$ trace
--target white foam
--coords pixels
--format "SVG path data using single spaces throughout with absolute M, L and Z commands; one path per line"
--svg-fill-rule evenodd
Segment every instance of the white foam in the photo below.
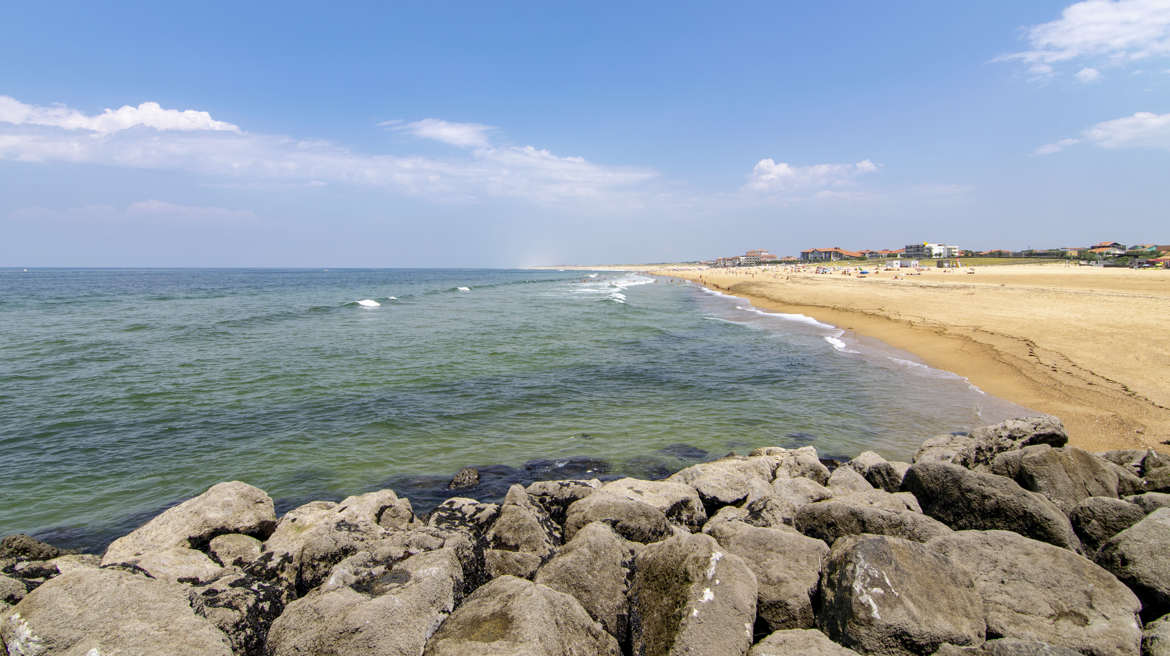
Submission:
M 388 296 L 388 300 L 398 300 L 398 298 L 394 296 L 390 296 L 389 298 Z
M 588 274 L 588 276 L 586 277 L 593 278 L 597 278 L 599 274 L 595 273 L 591 273 L 593 274 Z
M 846 351 L 847 347 L 847 344 L 839 338 L 832 336 L 824 336 L 824 340 L 830 344 L 833 348 L 839 351 Z
M 456 288 L 458 292 L 469 292 L 470 288 L 465 286 L 461 286 Z
M 367 308 L 380 307 L 380 303 L 374 300 L 370 299 L 363 299 L 356 302 L 361 306 Z
M 836 329 L 835 326 L 818 321 L 813 318 L 803 314 L 767 312 L 751 306 L 745 307 L 736 305 L 736 309 L 755 313 L 764 316 L 779 318 L 785 320 L 803 323 L 825 329 L 832 330 Z

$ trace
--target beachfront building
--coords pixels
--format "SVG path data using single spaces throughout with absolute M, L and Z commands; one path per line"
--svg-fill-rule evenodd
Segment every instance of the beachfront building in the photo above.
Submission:
M 1126 249 L 1126 245 L 1118 242 L 1100 242 L 1093 245 L 1089 250 L 1092 252 L 1098 252 L 1097 249 L 1111 249 L 1123 251 L 1123 254 Z
M 863 253 L 856 251 L 848 251 L 835 246 L 831 248 L 811 249 L 801 251 L 801 261 L 808 262 L 814 262 L 837 261 L 844 259 L 858 259 L 863 257 Z
M 894 250 L 886 249 L 880 250 L 865 250 L 861 251 L 862 256 L 868 259 L 876 259 L 899 258 L 905 251 L 905 249 L 898 249 Z
M 1112 246 L 1097 246 L 1099 247 L 1090 248 L 1087 253 L 1102 257 L 1118 257 L 1126 254 L 1123 247 L 1120 248 Z
M 906 257 L 911 258 L 931 258 L 935 259 L 944 258 L 954 258 L 960 256 L 960 248 L 956 245 L 924 242 L 920 244 L 910 244 L 905 247 L 904 252 Z

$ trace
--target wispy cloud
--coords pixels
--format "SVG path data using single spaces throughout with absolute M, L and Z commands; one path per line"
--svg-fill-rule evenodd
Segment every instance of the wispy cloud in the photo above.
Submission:
M 457 123 L 434 118 L 426 118 L 419 121 L 411 122 L 393 121 L 384 121 L 378 124 L 420 138 L 433 140 L 459 147 L 468 148 L 483 148 L 489 146 L 488 133 L 496 129 L 491 126 L 475 123 Z
M 115 110 L 107 108 L 99 115 L 86 115 L 77 110 L 62 106 L 41 106 L 25 104 L 11 97 L 0 95 L 0 123 L 61 128 L 65 130 L 79 130 L 103 134 L 109 134 L 137 127 L 145 127 L 163 131 L 215 131 L 240 132 L 239 128 L 231 123 L 215 120 L 206 111 L 165 109 L 155 102 L 143 102 L 136 107 L 125 105 Z
M 1047 155 L 1059 152 L 1070 146 L 1085 142 L 1109 149 L 1128 148 L 1139 148 L 1170 149 L 1170 113 L 1160 115 L 1148 112 L 1138 112 L 1131 116 L 1100 122 L 1082 131 L 1079 138 L 1067 138 L 1039 147 L 1033 153 L 1037 155 Z
M 250 210 L 198 205 L 187 205 L 152 199 L 132 203 L 124 207 L 117 207 L 110 205 L 92 205 L 63 209 L 53 209 L 42 207 L 30 207 L 14 210 L 8 215 L 12 220 L 32 222 L 123 224 L 213 224 L 226 225 L 256 222 L 257 215 Z
M 120 114 L 122 123 L 112 123 L 103 116 L 89 117 L 66 107 L 50 108 L 53 112 L 29 111 L 24 104 L 4 96 L 7 102 L 0 110 L 0 159 L 30 162 L 67 162 L 144 169 L 180 170 L 233 181 L 279 181 L 313 185 L 337 183 L 381 187 L 401 193 L 456 199 L 502 196 L 547 203 L 631 193 L 639 185 L 658 176 L 652 169 L 595 164 L 579 157 L 565 157 L 531 146 L 491 146 L 486 140 L 487 126 L 446 122 L 430 119 L 402 126 L 412 133 L 471 148 L 464 156 L 445 159 L 393 154 L 362 154 L 327 141 L 248 133 L 232 125 L 213 120 L 206 112 L 177 112 L 174 116 L 154 103 L 143 103 L 146 112 Z M 132 125 L 156 128 L 144 131 L 120 126 Z
M 770 158 L 760 159 L 754 167 L 745 188 L 750 191 L 769 194 L 780 194 L 792 192 L 820 192 L 831 191 L 835 188 L 850 184 L 859 176 L 877 171 L 879 166 L 867 159 L 851 164 L 816 164 L 803 166 L 793 165 L 786 162 L 777 162 Z M 822 198 L 841 196 L 837 194 L 820 194 Z
M 1074 75 L 1079 81 L 1086 84 L 1099 81 L 1102 76 L 1100 72 L 1097 69 L 1089 67 L 1084 67 Z
M 1027 64 L 1031 73 L 1038 76 L 1054 75 L 1056 65 L 1081 60 L 1101 61 L 1109 65 L 1120 65 L 1134 61 L 1170 56 L 1170 0 L 1087 0 L 1065 7 L 1059 19 L 1027 28 L 1025 34 L 1030 49 L 998 57 L 996 61 L 1017 61 Z M 1077 76 L 1087 75 L 1096 80 L 1091 68 L 1082 68 Z

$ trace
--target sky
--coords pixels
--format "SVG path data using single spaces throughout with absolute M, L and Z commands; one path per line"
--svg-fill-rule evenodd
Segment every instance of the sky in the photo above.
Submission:
M 1170 0 L 907 2 L 566 3 L 207 3 L 196 10 L 180 3 L 8 3 L 0 16 L 0 266 L 508 266 L 656 262 L 704 259 L 763 247 L 783 255 L 814 247 L 895 248 L 920 241 L 941 241 L 975 249 L 1077 246 L 1102 241 L 1170 243 Z

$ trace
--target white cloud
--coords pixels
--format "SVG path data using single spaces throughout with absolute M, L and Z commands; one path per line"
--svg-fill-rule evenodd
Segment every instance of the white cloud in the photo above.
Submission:
M 247 133 L 235 130 L 188 131 L 92 130 L 82 133 L 64 123 L 2 120 L 8 114 L 0 114 L 0 160 L 92 164 L 144 169 L 178 170 L 224 178 L 234 182 L 273 181 L 312 185 L 343 183 L 385 188 L 402 193 L 434 196 L 447 200 L 489 196 L 522 198 L 539 202 L 552 202 L 632 193 L 630 188 L 655 178 L 657 174 L 649 169 L 596 164 L 579 157 L 563 157 L 535 147 L 476 147 L 464 156 L 448 159 L 382 154 L 362 154 L 326 141 Z M 451 140 L 475 143 L 472 129 L 441 130 L 432 123 L 428 129 Z M 54 108 L 62 117 L 78 114 L 67 108 Z M 476 124 L 446 124 L 452 127 Z
M 1160 115 L 1148 112 L 1138 112 L 1131 116 L 1100 122 L 1082 131 L 1079 138 L 1068 138 L 1039 147 L 1033 153 L 1037 155 L 1046 155 L 1058 152 L 1069 146 L 1084 142 L 1108 149 L 1125 148 L 1147 148 L 1170 149 L 1170 113 Z
M 124 208 L 107 205 L 92 205 L 63 209 L 53 209 L 42 207 L 29 207 L 15 210 L 8 215 L 11 219 L 32 222 L 52 222 L 66 224 L 88 223 L 137 225 L 146 224 L 219 224 L 226 225 L 255 222 L 258 218 L 253 211 L 210 206 L 186 205 L 151 199 L 132 203 Z
M 849 184 L 858 176 L 877 171 L 879 167 L 868 159 L 852 164 L 817 164 L 805 166 L 796 166 L 783 162 L 777 162 L 769 157 L 758 161 L 745 188 L 756 192 L 777 193 L 824 190 Z
M 1031 49 L 997 58 L 999 61 L 1014 60 L 1028 64 L 1030 73 L 1043 76 L 1054 73 L 1052 65 L 1082 59 L 1093 59 L 1116 65 L 1149 58 L 1170 56 L 1170 0 L 1086 0 L 1065 7 L 1059 19 L 1028 28 L 1025 35 Z
M 1091 83 L 1097 81 L 1101 78 L 1101 74 L 1097 69 L 1089 67 L 1084 67 L 1074 75 L 1081 83 Z
M 495 129 L 491 126 L 474 123 L 455 123 L 433 118 L 427 118 L 416 122 L 406 123 L 399 121 L 385 121 L 378 124 L 384 127 L 390 127 L 397 131 L 405 132 L 419 138 L 434 140 L 460 147 L 469 148 L 482 148 L 490 146 L 487 133 Z
M 210 206 L 198 206 L 177 204 L 153 199 L 132 203 L 126 208 L 126 213 L 133 216 L 176 218 L 191 220 L 237 221 L 256 219 L 255 214 L 249 210 L 241 210 Z
M 109 134 L 141 126 L 163 131 L 218 131 L 239 132 L 239 128 L 232 124 L 212 119 L 209 113 L 204 111 L 163 109 L 157 102 L 145 102 L 135 107 L 126 105 L 116 110 L 106 108 L 101 114 L 88 116 L 77 110 L 61 106 L 44 106 L 28 105 L 8 96 L 0 96 L 0 123 L 61 128 L 67 130 L 81 130 L 104 134 Z
M 1047 144 L 1039 147 L 1032 153 L 1035 155 L 1047 155 L 1056 153 L 1072 145 L 1079 143 L 1080 139 L 1070 138 L 1065 138 L 1053 143 Z

